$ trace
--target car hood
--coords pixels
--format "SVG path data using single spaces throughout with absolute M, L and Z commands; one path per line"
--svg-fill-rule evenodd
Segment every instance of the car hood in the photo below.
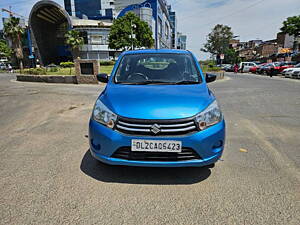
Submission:
M 104 92 L 100 96 L 101 101 L 110 109 L 115 113 L 120 116 L 139 119 L 175 119 L 191 117 L 204 110 L 214 99 L 214 95 L 210 92 L 205 83 L 195 85 L 126 85 L 108 84 Z
M 288 72 L 300 71 L 300 68 L 288 68 L 283 70 L 284 71 L 290 71 Z

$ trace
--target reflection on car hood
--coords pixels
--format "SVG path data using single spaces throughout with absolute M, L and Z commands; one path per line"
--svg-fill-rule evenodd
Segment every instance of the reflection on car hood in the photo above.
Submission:
M 115 113 L 120 116 L 131 118 L 144 119 L 176 119 L 189 117 L 193 116 L 202 111 L 214 100 L 214 96 L 207 88 L 206 84 L 188 85 L 124 85 L 108 84 L 106 89 L 100 97 L 102 102 Z

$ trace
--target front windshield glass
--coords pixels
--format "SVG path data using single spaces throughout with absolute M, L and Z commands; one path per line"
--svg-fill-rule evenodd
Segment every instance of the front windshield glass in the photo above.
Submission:
M 200 83 L 201 81 L 200 75 L 193 58 L 190 54 L 158 54 L 133 54 L 125 55 L 122 59 L 118 68 L 115 75 L 115 83 L 132 84 L 160 84 L 164 83 L 177 84 L 177 83 L 186 84 Z

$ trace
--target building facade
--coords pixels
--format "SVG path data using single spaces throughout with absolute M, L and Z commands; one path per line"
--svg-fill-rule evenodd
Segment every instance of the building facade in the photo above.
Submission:
M 29 18 L 29 25 L 31 32 L 34 50 L 34 56 L 40 61 L 41 65 L 58 64 L 63 61 L 72 61 L 72 56 L 69 48 L 65 42 L 65 35 L 68 30 L 73 29 L 80 31 L 81 34 L 84 39 L 84 44 L 80 50 L 80 59 L 86 59 L 107 60 L 111 59 L 119 54 L 119 52 L 108 48 L 108 37 L 112 23 L 98 20 L 82 19 L 72 16 L 62 7 L 58 4 L 52 1 L 39 1 L 32 8 Z
M 114 18 L 116 18 L 123 9 L 130 5 L 140 4 L 144 2 L 146 0 L 114 0 L 114 16 L 115 14 Z
M 186 50 L 187 36 L 179 32 L 177 34 L 177 40 L 178 38 L 177 45 L 177 49 L 179 49 Z
M 102 61 L 110 60 L 115 57 L 118 56 L 119 52 L 112 49 L 109 49 L 108 44 L 108 38 L 110 30 L 112 23 L 110 22 L 100 22 L 96 20 L 73 19 L 72 22 L 73 29 L 78 30 L 81 34 L 84 39 L 84 44 L 80 50 L 80 59 L 94 59 Z
M 264 42 L 261 44 L 255 49 L 258 55 L 263 58 L 267 58 L 278 53 L 278 48 L 279 50 L 278 44 L 273 40 L 268 41 Z
M 176 13 L 172 10 L 171 6 L 167 4 L 166 0 L 65 0 L 65 8 L 70 16 L 82 19 L 98 20 L 107 21 L 111 21 L 116 18 L 123 16 L 130 11 L 134 12 L 138 16 L 147 23 L 152 31 L 155 42 L 155 48 L 178 48 L 178 46 L 186 48 L 186 45 L 184 39 L 186 40 L 186 36 L 179 39 L 177 35 L 177 24 Z M 178 45 L 179 40 L 182 42 Z
M 294 46 L 294 40 L 295 42 L 294 36 L 292 36 L 288 34 L 281 33 L 277 33 L 277 42 L 280 47 L 285 48 L 291 48 L 291 50 Z
M 40 1 L 35 4 L 32 9 L 29 18 L 29 29 L 31 33 L 33 48 L 29 48 L 35 51 L 29 55 L 38 59 L 42 65 L 57 64 L 63 61 L 67 61 L 72 60 L 71 52 L 65 41 L 65 35 L 68 30 L 73 29 L 80 31 L 81 35 L 84 39 L 84 44 L 80 50 L 80 59 L 110 60 L 118 55 L 121 52 L 108 48 L 108 38 L 113 19 L 123 16 L 128 12 L 132 11 L 142 19 L 147 22 L 153 33 L 156 48 L 172 48 L 180 46 L 181 50 L 186 48 L 186 36 L 181 34 L 177 38 L 177 32 L 176 15 L 167 4 L 165 0 L 141 0 L 143 1 L 132 0 L 65 0 L 65 9 L 57 3 L 53 1 Z M 127 4 L 134 3 L 130 5 Z
M 126 7 L 118 14 L 117 18 L 124 16 L 127 12 L 131 11 L 135 13 L 143 20 L 143 11 L 148 15 L 146 17 L 148 18 L 146 21 L 150 27 L 152 31 L 155 42 L 155 47 L 160 49 L 163 48 L 171 48 L 172 41 L 171 38 L 171 26 L 169 14 L 166 1 L 162 0 L 146 0 L 141 3 L 137 4 L 133 4 Z M 151 19 L 149 16 L 151 12 Z
M 114 11 L 114 0 L 64 0 L 65 8 L 69 15 L 73 17 L 76 17 L 81 19 L 102 20 L 112 20 L 114 17 L 113 13 Z
M 168 5 L 168 9 L 170 21 L 171 31 L 171 48 L 176 49 L 177 47 L 178 40 L 177 39 L 177 21 L 176 12 L 174 11 L 172 11 L 171 5 Z

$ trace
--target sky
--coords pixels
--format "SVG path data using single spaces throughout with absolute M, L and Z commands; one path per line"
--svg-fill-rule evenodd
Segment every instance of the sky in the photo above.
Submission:
M 275 39 L 277 34 L 280 30 L 283 21 L 290 16 L 300 15 L 300 0 L 167 0 L 168 2 L 176 12 L 178 25 L 177 27 L 179 31 L 187 35 L 187 48 L 193 52 L 199 60 L 207 59 L 210 55 L 200 51 L 206 41 L 206 37 L 216 24 L 222 24 L 230 26 L 235 35 L 239 36 L 238 39 L 245 41 L 259 39 L 266 40 Z M 12 7 L 12 11 L 28 17 L 33 4 L 39 0 L 0 0 L 0 8 L 7 8 Z M 63 0 L 56 0 L 56 2 L 64 6 Z M 7 16 L 7 14 L 2 12 L 2 16 Z M 1 21 L 0 27 L 3 26 Z

